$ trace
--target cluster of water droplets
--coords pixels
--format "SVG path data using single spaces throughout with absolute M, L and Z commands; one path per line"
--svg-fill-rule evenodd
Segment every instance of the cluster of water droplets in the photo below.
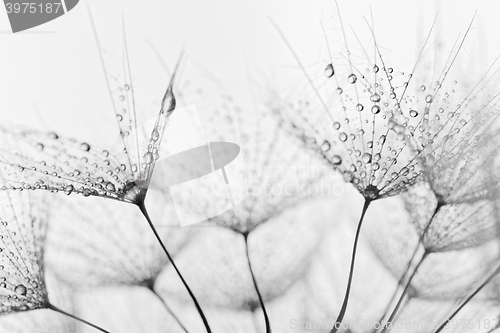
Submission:
M 326 65 L 323 78 L 318 78 L 317 88 L 312 89 L 309 94 L 292 105 L 287 112 L 280 111 L 292 132 L 301 137 L 305 144 L 318 152 L 332 167 L 341 171 L 346 181 L 353 183 L 359 191 L 369 198 L 394 195 L 415 182 L 421 175 L 421 170 L 407 148 L 406 140 L 411 134 L 411 130 L 396 117 L 400 111 L 399 96 L 403 95 L 411 75 L 396 71 L 391 67 L 380 66 L 376 64 L 361 71 L 349 66 L 339 66 L 333 70 L 335 66 L 331 63 Z M 411 117 L 418 117 L 413 111 Z
M 1 133 L 2 140 L 5 144 L 0 151 L 0 161 L 1 175 L 4 185 L 2 190 L 47 190 L 53 192 L 62 192 L 66 194 L 79 193 L 85 196 L 103 196 L 118 199 L 122 199 L 124 195 L 124 187 L 133 180 L 131 172 L 125 161 L 121 161 L 107 151 L 91 145 L 87 143 L 61 137 L 52 132 L 48 133 L 29 130 L 11 126 L 7 128 L 2 126 Z
M 31 310 L 44 307 L 47 295 L 45 287 L 43 265 L 44 242 L 47 224 L 47 202 L 37 201 L 31 192 L 0 192 L 0 198 L 2 203 L 0 211 L 0 313 Z

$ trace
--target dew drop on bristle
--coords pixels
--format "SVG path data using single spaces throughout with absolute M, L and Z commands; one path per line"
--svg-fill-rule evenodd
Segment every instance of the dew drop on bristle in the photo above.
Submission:
M 371 163 L 372 159 L 372 155 L 369 153 L 364 153 L 362 156 L 362 161 L 366 164 L 367 164 Z
M 113 192 L 117 190 L 116 189 L 113 183 L 109 182 L 108 182 L 106 186 L 106 190 Z
M 418 112 L 415 110 L 410 110 L 409 114 L 410 116 L 410 117 L 414 118 L 418 116 Z
M 380 102 L 381 98 L 379 94 L 376 93 L 370 96 L 370 101 L 375 102 Z
M 341 164 L 342 163 L 342 159 L 339 155 L 335 155 L 333 156 L 331 161 L 333 165 L 337 165 L 337 166 Z
M 342 88 L 338 87 L 336 90 L 337 94 L 339 94 L 339 95 L 343 93 L 343 92 Z
M 376 114 L 380 113 L 381 109 L 378 105 L 373 105 L 371 108 L 371 112 L 374 114 Z
M 344 132 L 343 132 L 339 134 L 339 137 L 340 141 L 345 142 L 347 141 L 347 137 L 348 138 L 346 133 Z
M 158 130 L 156 129 L 154 129 L 152 133 L 151 138 L 154 142 L 158 141 L 160 136 Z
M 379 67 L 376 65 L 373 66 L 373 71 L 376 73 L 380 72 L 379 71 Z
M 150 152 L 148 152 L 144 154 L 145 163 L 150 164 L 153 162 L 154 158 L 153 159 L 153 154 Z
M 420 88 L 421 91 L 425 91 L 426 90 L 426 86 L 425 85 L 421 85 Z
M 427 103 L 431 103 L 433 100 L 433 96 L 430 94 L 429 94 L 425 97 L 425 100 Z
M 334 69 L 332 64 L 331 63 L 327 65 L 324 71 L 325 76 L 329 78 L 333 76 L 334 74 Z
M 351 85 L 352 84 L 356 83 L 357 80 L 357 76 L 354 74 L 350 74 L 348 77 L 348 81 Z
M 326 151 L 330 150 L 331 146 L 330 142 L 329 142 L 325 140 L 321 146 L 321 150 L 324 152 L 328 152 Z
M 166 116 L 169 116 L 174 110 L 176 106 L 176 100 L 171 88 L 169 87 L 166 92 L 162 102 L 162 106 L 161 113 Z
M 27 289 L 24 285 L 20 284 L 21 285 L 17 285 L 14 289 L 14 293 L 15 292 L 20 295 L 25 296 L 27 293 Z
M 64 189 L 64 193 L 67 195 L 69 195 L 73 192 L 74 188 L 73 185 L 67 185 Z
M 59 138 L 59 136 L 54 132 L 49 132 L 48 134 L 49 138 L 53 139 L 55 140 Z
M 362 110 L 363 112 L 364 106 L 360 103 L 358 103 L 356 106 L 357 111 L 361 112 Z
M 81 143 L 80 148 L 81 150 L 85 151 L 89 151 L 90 149 L 90 145 L 86 143 Z

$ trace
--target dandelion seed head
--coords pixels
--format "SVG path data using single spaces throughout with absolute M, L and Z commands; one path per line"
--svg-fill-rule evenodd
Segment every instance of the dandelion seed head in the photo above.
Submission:
M 0 213 L 0 312 L 5 313 L 32 310 L 45 307 L 47 299 L 47 294 L 44 277 L 44 245 L 48 216 L 47 202 L 41 200 L 41 196 L 36 196 L 29 192 L 0 192 L 2 203 Z

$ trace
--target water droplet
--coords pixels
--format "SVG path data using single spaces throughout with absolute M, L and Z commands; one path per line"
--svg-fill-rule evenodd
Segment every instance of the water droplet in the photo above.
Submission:
M 352 84 L 356 83 L 357 80 L 357 76 L 354 74 L 350 74 L 348 77 L 348 81 L 351 85 Z
M 391 99 L 395 99 L 396 98 L 396 94 L 393 92 L 391 92 L 389 96 Z
M 325 140 L 321 146 L 321 150 L 324 152 L 327 152 L 329 149 L 330 151 L 331 145 L 328 141 Z
M 113 184 L 114 183 L 108 182 L 106 186 L 106 190 L 113 192 L 116 190 L 115 185 Z
M 86 143 L 81 143 L 80 148 L 81 150 L 85 151 L 89 151 L 90 149 L 90 145 Z
M 385 135 L 381 135 L 379 139 L 379 143 L 382 144 L 384 144 L 386 140 L 386 136 Z
M 176 106 L 176 100 L 171 88 L 172 87 L 169 87 L 166 92 L 164 97 L 162 101 L 162 105 L 161 112 L 163 115 L 168 116 L 173 112 Z
M 325 76 L 329 78 L 333 76 L 334 74 L 334 69 L 332 64 L 331 63 L 327 65 L 324 71 Z
M 461 126 L 465 126 L 467 123 L 467 121 L 463 119 L 461 121 L 460 119 L 460 124 Z
M 376 114 L 380 113 L 381 109 L 378 105 L 373 105 L 371 108 L 371 112 L 374 114 Z
M 345 142 L 347 139 L 347 134 L 345 132 L 341 132 L 339 135 L 339 137 L 340 141 Z
M 393 68 L 389 67 L 387 70 L 388 73 L 393 73 Z
M 17 285 L 14 289 L 14 293 L 15 292 L 20 295 L 25 296 L 27 292 L 27 288 L 24 285 L 20 284 L 21 285 Z
M 69 195 L 73 192 L 74 188 L 73 185 L 69 184 L 71 185 L 67 185 L 64 189 L 64 193 L 67 195 Z
M 373 66 L 373 71 L 376 73 L 380 72 L 379 71 L 379 67 L 376 65 Z
M 361 112 L 362 110 L 363 112 L 364 106 L 360 103 L 358 103 L 356 106 L 357 111 Z
M 371 163 L 372 159 L 372 155 L 369 153 L 364 153 L 362 156 L 362 161 L 367 164 L 370 163 Z
M 38 143 L 35 145 L 35 149 L 38 151 L 43 151 L 44 147 L 44 145 L 40 143 Z
M 49 138 L 53 139 L 57 139 L 60 137 L 54 132 L 49 132 L 48 134 Z
M 427 103 L 431 103 L 433 100 L 433 96 L 430 94 L 429 94 L 425 97 L 425 100 Z
M 340 123 L 338 122 L 334 122 L 334 124 L 333 125 L 336 130 L 338 130 L 340 127 Z
M 148 152 L 144 154 L 145 163 L 150 164 L 152 163 L 154 159 L 153 158 L 153 154 L 150 152 Z
M 418 116 L 418 112 L 415 110 L 410 110 L 409 114 L 410 116 L 410 117 L 414 118 Z
M 375 171 L 379 169 L 380 167 L 379 163 L 375 162 L 372 164 L 372 169 Z
M 339 94 L 339 95 L 343 93 L 343 92 L 342 88 L 338 87 L 336 90 L 337 94 Z
M 421 85 L 420 88 L 421 91 L 425 91 L 426 90 L 426 86 L 425 85 Z
M 130 85 L 126 84 L 125 85 L 124 87 L 126 91 L 130 90 Z
M 123 119 L 123 116 L 119 114 L 117 115 L 116 116 L 117 119 L 120 123 Z
M 341 164 L 342 162 L 342 158 L 338 155 L 334 155 L 331 160 L 332 164 L 337 165 L 337 166 Z
M 379 102 L 381 99 L 380 95 L 376 93 L 370 96 L 370 100 L 373 102 Z
M 157 142 L 158 141 L 160 136 L 159 133 L 155 128 L 152 133 L 151 137 L 154 142 Z

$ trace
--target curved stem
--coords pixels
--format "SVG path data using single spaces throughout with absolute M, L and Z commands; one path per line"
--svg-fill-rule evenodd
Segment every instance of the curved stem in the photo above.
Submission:
M 106 333 L 110 333 L 110 332 L 104 329 L 85 320 L 74 315 L 64 311 L 64 310 L 58 308 L 52 304 L 47 302 L 46 307 L 46 308 L 54 311 L 59 313 L 76 320 L 89 326 L 96 329 L 97 330 Z
M 416 248 L 411 257 L 407 265 L 406 266 L 404 271 L 400 278 L 399 278 L 397 286 L 393 293 L 389 302 L 378 322 L 378 323 L 382 324 L 384 320 L 384 319 L 388 314 L 391 306 L 395 300 L 399 289 L 399 286 L 403 285 L 403 283 L 405 280 L 410 270 L 412 264 L 418 251 L 420 244 L 421 243 L 419 243 Z M 371 332 L 372 333 L 376 333 L 379 329 L 373 328 Z
M 184 332 L 188 333 L 187 329 L 185 328 L 179 319 L 166 302 L 160 294 L 156 292 L 152 286 L 147 286 L 147 287 L 161 302 L 166 310 L 174 319 L 183 330 Z
M 155 228 L 149 216 L 145 206 L 143 200 L 136 204 L 139 208 L 145 217 L 150 227 L 159 243 L 182 282 L 189 294 L 194 303 L 208 333 L 212 333 L 208 322 L 195 296 L 184 279 L 172 258 L 167 250 Z
M 268 315 L 257 283 L 252 267 L 249 255 L 248 238 L 248 233 L 244 234 L 243 235 L 245 242 L 246 256 L 253 282 L 255 290 L 258 296 L 260 305 L 262 309 L 265 322 L 266 329 L 266 333 L 270 333 L 272 332 L 270 323 Z
M 393 294 L 382 316 L 379 321 L 380 324 L 382 324 L 384 319 L 389 312 L 390 307 L 396 298 L 397 293 L 399 286 L 403 284 L 403 282 L 406 278 L 409 272 L 416 255 L 421 244 L 423 245 L 423 241 L 430 227 L 433 222 L 435 217 L 443 206 L 446 204 L 438 200 L 438 202 L 433 213 L 430 218 L 427 224 L 419 237 L 418 243 L 402 275 L 398 281 L 398 285 Z M 370 333 L 375 333 L 379 330 L 374 328 Z M 417 265 L 419 265 L 423 261 L 424 257 L 422 257 Z M 383 331 L 383 325 L 381 325 Z
M 339 328 L 342 321 L 346 312 L 349 298 L 352 281 L 354 270 L 355 260 L 358 242 L 362 224 L 365 214 L 372 200 L 364 198 L 365 200 L 359 222 L 357 227 L 352 253 L 350 268 L 347 286 L 346 291 L 341 309 L 336 320 L 336 322 L 331 331 L 331 333 L 336 333 Z
M 386 323 L 392 323 L 392 322 L 398 313 L 398 312 L 407 293 L 409 287 L 412 281 L 420 266 L 424 261 L 428 254 L 428 252 L 424 252 L 424 253 L 419 261 L 415 267 L 414 271 L 413 271 L 405 285 L 405 287 L 396 305 Z M 385 325 L 383 326 L 385 326 L 381 333 L 389 332 L 390 330 L 389 326 Z
M 448 318 L 434 333 L 438 333 L 442 331 L 445 327 L 459 312 L 472 298 L 476 296 L 476 294 L 480 292 L 494 277 L 500 273 L 500 266 L 495 269 L 495 270 L 475 291 L 468 297 L 462 303 Z

